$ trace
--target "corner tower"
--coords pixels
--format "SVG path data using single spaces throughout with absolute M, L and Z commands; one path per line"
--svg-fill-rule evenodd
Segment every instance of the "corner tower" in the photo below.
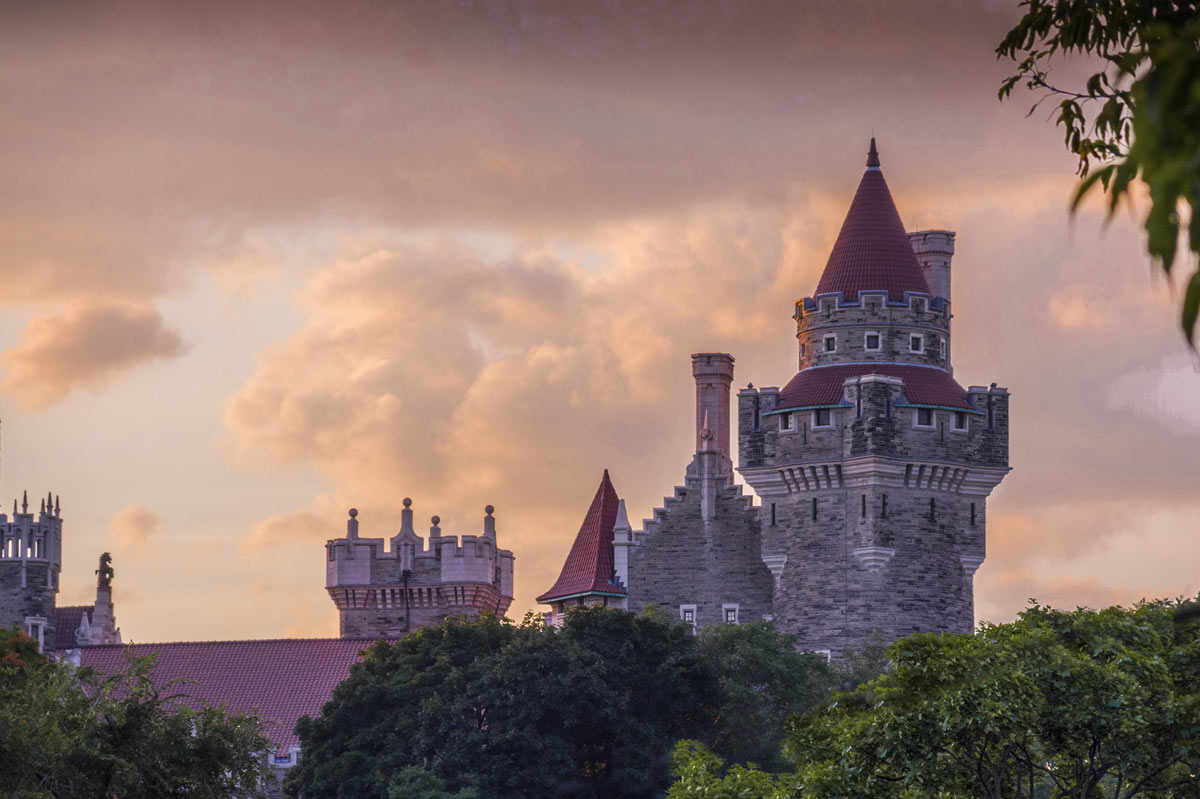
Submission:
M 22 499 L 20 512 L 14 499 L 12 518 L 0 513 L 0 627 L 7 628 L 16 625 L 38 641 L 42 651 L 53 651 L 56 646 L 55 609 L 62 555 L 62 521 L 57 500 L 51 494 L 41 500 L 41 509 L 36 516 L 30 512 L 27 492 Z M 65 631 L 69 639 L 74 630 Z
M 985 500 L 1008 469 L 1008 391 L 994 386 L 965 389 L 954 380 L 950 357 L 950 266 L 955 235 L 947 230 L 906 233 L 881 170 L 878 152 L 872 138 L 865 171 L 814 294 L 795 303 L 799 372 L 781 389 L 746 389 L 739 392 L 739 471 L 763 500 L 762 558 L 775 578 L 774 615 L 779 628 L 799 635 L 803 647 L 835 653 L 859 646 L 877 630 L 888 640 L 924 631 L 969 632 L 974 628 L 973 575 L 985 557 Z

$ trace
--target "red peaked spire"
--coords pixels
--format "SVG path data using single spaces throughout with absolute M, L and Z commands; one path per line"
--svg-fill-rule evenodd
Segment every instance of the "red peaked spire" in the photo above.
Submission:
M 537 598 L 538 603 L 546 603 L 569 597 L 593 593 L 625 595 L 624 589 L 612 583 L 613 569 L 613 532 L 619 504 L 618 497 L 605 470 L 601 482 L 565 562 L 560 575 L 552 588 Z
M 868 167 L 861 180 L 814 295 L 841 291 L 847 301 L 857 301 L 859 292 L 866 290 L 887 290 L 891 301 L 901 301 L 905 291 L 930 293 L 929 287 L 910 245 L 906 232 L 879 166 L 879 157 L 872 137 L 867 163 Z

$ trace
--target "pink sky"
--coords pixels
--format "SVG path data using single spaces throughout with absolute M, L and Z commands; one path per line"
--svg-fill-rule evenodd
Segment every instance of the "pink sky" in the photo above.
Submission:
M 420 522 L 437 513 L 448 533 L 479 533 L 485 503 L 495 504 L 501 544 L 516 551 L 517 618 L 553 580 L 605 467 L 635 520 L 646 517 L 681 478 L 692 443 L 690 352 L 730 351 L 737 360 L 735 384 L 782 385 L 795 371 L 792 301 L 811 293 L 859 178 L 871 134 L 906 227 L 955 229 L 955 374 L 961 384 L 998 382 L 1012 390 L 1012 473 L 990 501 L 988 559 L 975 578 L 978 617 L 1003 622 L 1032 597 L 1058 605 L 1122 602 L 1200 590 L 1194 536 L 1200 528 L 1200 379 L 1176 328 L 1172 293 L 1143 255 L 1135 208 L 1106 226 L 1096 210 L 1068 216 L 1074 164 L 1044 111 L 1025 117 L 1031 97 L 1000 105 L 994 95 L 1005 68 L 991 53 L 1016 14 L 1012 2 L 632 3 L 531 2 L 195 4 L 8 4 L 0 12 L 0 302 L 0 417 L 5 421 L 0 493 L 61 493 L 66 525 L 62 605 L 89 599 L 98 552 L 114 551 L 118 618 L 128 641 L 336 634 L 336 613 L 323 588 L 323 544 L 357 506 L 364 536 L 394 534 L 402 497 L 411 496 Z

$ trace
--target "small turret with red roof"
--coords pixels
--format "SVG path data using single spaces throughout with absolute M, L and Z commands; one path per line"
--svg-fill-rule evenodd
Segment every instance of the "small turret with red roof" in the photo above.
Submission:
M 549 623 L 560 623 L 567 609 L 572 607 L 598 604 L 608 606 L 625 607 L 626 589 L 616 581 L 614 569 L 614 529 L 621 503 L 611 482 L 609 472 L 605 469 L 599 486 L 577 534 L 558 578 L 550 589 L 537 597 L 537 602 L 551 605 L 552 610 L 548 617 Z

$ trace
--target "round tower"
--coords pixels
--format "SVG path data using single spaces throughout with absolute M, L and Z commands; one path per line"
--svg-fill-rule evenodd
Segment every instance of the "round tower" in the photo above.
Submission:
M 985 500 L 1008 471 L 1008 392 L 997 387 L 965 389 L 954 380 L 950 365 L 949 267 L 955 237 L 951 231 L 906 232 L 881 171 L 879 155 L 872 138 L 865 170 L 815 292 L 795 304 L 800 371 L 781 389 L 745 389 L 739 393 L 739 470 L 763 502 L 763 557 L 775 577 L 774 606 L 776 625 L 799 636 L 802 646 L 839 655 L 844 649 L 858 647 L 877 633 L 887 640 L 922 631 L 970 632 L 974 628 L 973 575 L 985 557 Z

